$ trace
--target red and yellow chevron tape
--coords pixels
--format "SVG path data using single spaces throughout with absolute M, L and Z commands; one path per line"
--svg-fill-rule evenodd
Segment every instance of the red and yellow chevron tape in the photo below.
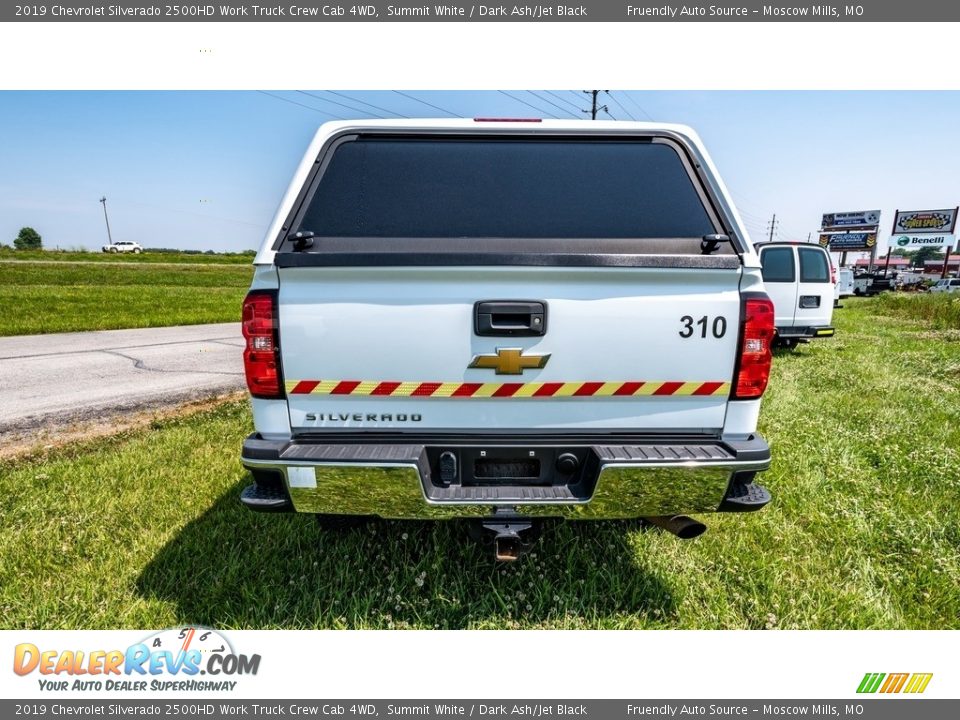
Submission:
M 674 382 L 652 381 L 578 382 L 492 383 L 458 382 L 425 382 L 326 380 L 296 380 L 285 383 L 289 395 L 314 395 L 453 398 L 539 398 L 562 397 L 625 397 L 648 396 L 722 396 L 730 393 L 730 382 Z

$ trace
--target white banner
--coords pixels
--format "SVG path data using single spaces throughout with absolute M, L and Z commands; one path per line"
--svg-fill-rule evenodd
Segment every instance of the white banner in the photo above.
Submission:
M 960 698 L 960 670 L 956 661 L 957 632 L 943 631 L 298 631 L 211 631 L 201 628 L 175 628 L 161 633 L 138 631 L 0 631 L 0 693 L 5 698 L 135 699 L 173 697 L 209 701 L 246 698 L 338 698 L 375 699 L 427 697 L 457 699 L 481 696 L 572 699 L 698 697 L 732 698 L 864 698 L 856 691 L 868 673 L 930 674 L 922 698 Z M 887 695 L 894 703 L 914 696 Z
M 956 240 L 955 235 L 942 233 L 940 234 L 902 234 L 892 235 L 889 241 L 889 246 L 894 249 L 898 248 L 910 250 L 915 250 L 924 247 L 954 247 Z

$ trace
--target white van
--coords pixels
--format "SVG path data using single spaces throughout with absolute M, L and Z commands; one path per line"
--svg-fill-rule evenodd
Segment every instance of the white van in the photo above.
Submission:
M 765 289 L 774 302 L 777 339 L 779 344 L 789 347 L 809 339 L 832 336 L 835 329 L 831 326 L 835 283 L 831 271 L 832 265 L 828 252 L 818 245 L 792 242 L 775 242 L 756 245 L 760 258 Z
M 948 278 L 944 279 L 940 279 L 935 285 L 930 288 L 930 291 L 936 293 L 947 293 L 960 292 L 960 279 L 956 278 Z
M 842 299 L 854 295 L 854 272 L 852 268 L 840 268 L 838 272 L 838 280 L 836 286 L 836 291 L 835 298 Z

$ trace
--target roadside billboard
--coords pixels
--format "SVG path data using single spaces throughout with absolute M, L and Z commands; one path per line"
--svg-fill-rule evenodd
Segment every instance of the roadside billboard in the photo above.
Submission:
M 819 237 L 819 244 L 824 247 L 828 247 L 832 251 L 845 251 L 868 250 L 872 249 L 876 245 L 877 239 L 877 231 L 870 232 L 855 232 L 821 233 Z
M 891 236 L 905 235 L 910 236 L 925 234 L 952 235 L 955 229 L 957 216 L 957 208 L 947 209 L 916 211 L 896 211 Z
M 866 211 L 853 211 L 834 213 L 827 213 L 823 214 L 822 219 L 821 230 L 825 231 L 832 230 L 845 230 L 854 227 L 863 227 L 878 226 L 881 214 L 881 210 L 868 210 Z

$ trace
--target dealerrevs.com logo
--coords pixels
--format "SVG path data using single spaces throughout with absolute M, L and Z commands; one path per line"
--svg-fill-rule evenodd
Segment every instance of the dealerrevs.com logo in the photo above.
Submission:
M 13 668 L 15 674 L 25 677 L 36 674 L 40 689 L 46 691 L 98 691 L 121 692 L 166 691 L 233 691 L 238 683 L 237 677 L 257 675 L 262 656 L 237 653 L 224 635 L 216 631 L 200 627 L 184 627 L 161 631 L 122 650 L 46 649 L 31 643 L 22 643 L 15 646 Z

